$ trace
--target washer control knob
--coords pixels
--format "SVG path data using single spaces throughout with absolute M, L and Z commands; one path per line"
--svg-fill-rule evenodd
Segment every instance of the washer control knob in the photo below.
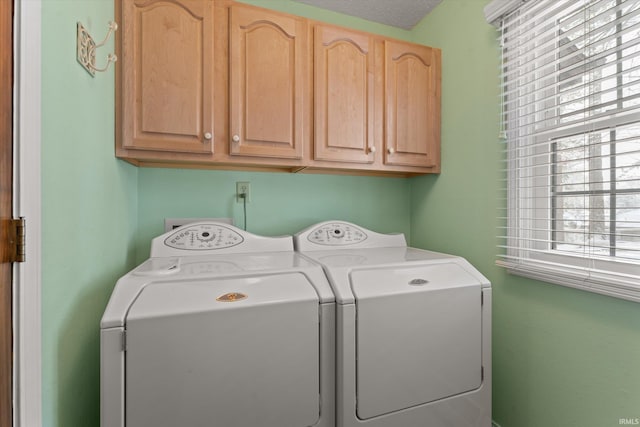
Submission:
M 204 135 L 205 140 L 211 140 L 212 138 L 212 134 L 210 132 L 206 132 Z
M 239 135 L 235 134 L 232 137 L 232 141 L 237 143 L 238 141 L 239 143 L 240 139 Z
M 345 232 L 343 229 L 339 228 L 334 228 L 331 234 L 336 238 L 342 238 L 345 236 Z

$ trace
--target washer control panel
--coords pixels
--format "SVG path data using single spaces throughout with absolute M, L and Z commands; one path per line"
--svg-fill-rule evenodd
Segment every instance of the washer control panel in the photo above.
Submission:
M 332 222 L 330 223 L 326 223 L 311 231 L 307 238 L 311 242 L 316 244 L 334 246 L 349 245 L 362 242 L 368 238 L 367 233 L 351 224 L 339 222 Z
M 183 227 L 166 237 L 164 241 L 165 245 L 172 248 L 186 250 L 207 250 L 229 248 L 241 244 L 244 240 L 242 235 L 232 229 L 219 224 L 211 223 L 203 223 L 190 226 Z

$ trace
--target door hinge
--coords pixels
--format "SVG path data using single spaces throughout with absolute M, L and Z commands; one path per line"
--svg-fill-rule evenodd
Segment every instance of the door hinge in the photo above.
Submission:
M 26 240 L 26 220 L 22 217 L 20 218 L 10 220 L 9 231 L 9 243 L 10 248 L 9 262 L 25 262 L 25 256 L 26 250 L 25 246 Z

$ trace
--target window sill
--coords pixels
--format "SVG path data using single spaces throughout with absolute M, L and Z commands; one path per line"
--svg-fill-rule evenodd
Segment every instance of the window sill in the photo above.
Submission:
M 591 260 L 574 255 L 560 255 L 550 252 L 536 254 L 536 259 L 524 260 L 511 260 L 507 257 L 496 262 L 497 265 L 506 268 L 509 273 L 520 276 L 617 298 L 630 301 L 640 302 L 640 265 L 607 260 Z

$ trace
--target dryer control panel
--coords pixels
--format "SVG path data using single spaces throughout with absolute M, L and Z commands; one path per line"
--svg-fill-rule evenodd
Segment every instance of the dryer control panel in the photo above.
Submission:
M 362 230 L 350 224 L 339 222 L 325 223 L 312 231 L 307 238 L 310 242 L 323 245 L 329 245 L 333 246 L 340 245 L 348 245 L 361 242 L 367 239 L 367 234 Z
M 294 243 L 297 251 L 303 251 L 355 249 L 366 248 L 401 247 L 406 247 L 406 241 L 403 234 L 381 234 L 344 221 L 337 221 L 333 220 L 316 224 L 298 233 L 294 237 Z
M 164 244 L 172 248 L 188 250 L 202 250 L 219 249 L 232 247 L 242 243 L 244 239 L 241 235 L 230 228 L 214 223 L 204 223 L 200 224 L 195 224 L 191 226 L 182 227 L 164 239 Z

